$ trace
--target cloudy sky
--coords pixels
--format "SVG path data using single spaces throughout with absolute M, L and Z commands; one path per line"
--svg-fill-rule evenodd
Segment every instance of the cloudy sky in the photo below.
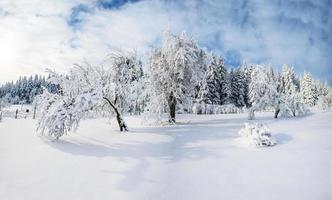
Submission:
M 169 27 L 175 32 L 180 32 L 184 30 L 195 38 L 201 46 L 216 52 L 225 58 L 227 65 L 234 67 L 238 66 L 243 60 L 258 63 L 269 63 L 277 68 L 281 68 L 282 64 L 286 63 L 293 66 L 299 74 L 308 69 L 314 77 L 332 82 L 332 0 L 272 0 L 268 1 L 258 0 L 189 0 L 185 1 L 169 0 L 149 1 L 143 0 L 0 0 L 0 83 L 14 79 L 21 75 L 27 75 L 45 72 L 45 68 L 52 68 L 61 71 L 66 71 L 75 63 L 86 61 L 96 64 L 100 63 L 111 49 L 126 50 L 136 49 L 143 57 L 147 54 L 150 48 L 159 44 L 162 31 Z

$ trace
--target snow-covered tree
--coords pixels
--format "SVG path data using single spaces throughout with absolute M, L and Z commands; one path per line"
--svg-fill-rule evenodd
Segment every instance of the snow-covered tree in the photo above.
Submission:
M 215 88 L 210 88 L 207 82 L 207 81 L 206 77 L 202 77 L 204 78 L 199 82 L 198 87 L 197 101 L 197 103 L 202 104 L 212 104 L 211 98 L 211 90 Z
M 199 90 L 197 98 L 198 102 L 203 102 L 207 104 L 211 104 L 218 105 L 224 104 L 226 101 L 227 94 L 226 81 L 226 73 L 227 73 L 224 62 L 222 58 L 215 55 L 212 52 L 210 56 L 209 54 L 207 68 L 205 72 L 204 77 L 200 84 L 199 85 Z
M 51 94 L 45 88 L 42 95 L 38 97 L 41 113 L 38 120 L 38 128 L 42 134 L 47 133 L 48 136 L 57 139 L 67 132 L 76 129 L 85 112 L 92 110 L 100 106 L 105 101 L 109 104 L 116 116 L 120 131 L 127 131 L 127 126 L 122 117 L 123 112 L 128 111 L 132 106 L 133 102 L 133 89 L 142 75 L 141 62 L 137 59 L 135 55 L 129 54 L 130 55 L 116 53 L 112 53 L 104 64 L 99 67 L 94 67 L 86 63 L 82 65 L 77 65 L 70 70 L 69 74 L 63 75 L 50 71 L 50 79 L 49 81 L 60 86 L 60 94 Z
M 283 65 L 281 77 L 280 84 L 281 91 L 280 92 L 284 94 L 290 94 L 294 93 L 294 92 L 299 90 L 299 88 L 297 88 L 296 81 L 295 72 L 294 74 L 293 68 L 291 68 L 287 65 Z
M 150 81 L 148 76 L 146 75 L 148 74 L 145 74 L 139 78 L 133 85 L 130 90 L 131 101 L 129 105 L 130 105 L 128 112 L 132 114 L 139 114 L 139 115 L 144 112 L 148 105 L 150 101 L 150 92 L 149 94 L 150 86 Z
M 313 106 L 316 105 L 317 97 L 317 92 L 315 87 L 313 83 L 313 80 L 309 72 L 304 72 L 304 74 L 301 80 L 300 84 L 300 88 L 301 96 L 303 103 L 304 103 L 309 106 Z
M 229 99 L 230 103 L 231 103 L 238 107 L 242 107 L 246 105 L 245 102 L 245 79 L 244 75 L 241 70 L 237 69 L 235 70 L 231 70 L 230 75 L 229 73 L 230 81 L 230 85 L 229 83 L 230 88 L 230 92 Z
M 324 96 L 328 95 L 330 88 L 330 87 L 327 82 L 328 81 L 322 82 L 320 80 L 316 80 L 315 79 L 314 84 L 316 88 L 317 93 L 317 97 Z
M 273 72 L 272 68 L 265 68 L 267 67 L 257 65 L 253 69 L 251 75 L 251 81 L 249 87 L 249 96 L 252 106 L 249 111 L 249 119 L 253 119 L 254 117 L 254 112 L 258 110 L 262 110 L 265 109 L 269 107 L 273 107 L 275 110 L 275 117 L 279 116 L 278 115 L 279 109 L 279 95 L 277 91 L 277 86 Z
M 291 115 L 295 117 L 297 114 L 301 115 L 306 113 L 306 108 L 304 104 L 302 103 L 301 98 L 297 84 L 296 85 L 297 81 L 292 67 L 291 69 L 288 65 L 284 65 L 279 79 L 279 83 L 278 90 L 280 94 L 280 101 L 281 105 L 280 108 L 282 115 L 287 116 Z
M 160 49 L 154 49 L 151 53 L 149 63 L 152 93 L 151 98 L 158 98 L 158 102 L 153 100 L 150 102 L 160 105 L 158 107 L 163 107 L 168 104 L 169 114 L 169 122 L 175 122 L 176 107 L 178 103 L 185 104 L 192 100 L 191 98 L 194 94 L 196 85 L 201 79 L 203 75 L 203 70 L 201 67 L 205 59 L 200 56 L 203 53 L 194 40 L 183 33 L 179 35 L 173 35 L 170 31 L 166 31 L 163 39 L 163 43 Z
M 247 108 L 251 107 L 251 104 L 249 96 L 249 85 L 251 81 L 251 74 L 254 67 L 252 64 L 249 64 L 245 62 L 239 68 L 241 72 L 244 76 L 244 101 Z
M 327 110 L 332 109 L 332 90 L 327 84 L 326 82 L 323 87 L 324 87 L 323 91 L 320 95 L 317 103 L 320 108 L 324 110 Z

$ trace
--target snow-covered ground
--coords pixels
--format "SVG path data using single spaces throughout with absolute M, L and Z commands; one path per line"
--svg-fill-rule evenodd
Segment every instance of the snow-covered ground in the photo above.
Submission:
M 115 123 L 110 124 L 107 119 L 91 119 L 83 121 L 78 131 L 62 138 L 57 142 L 51 142 L 38 137 L 35 131 L 35 122 L 30 119 L 5 119 L 0 125 L 0 200 L 7 200 L 55 200 L 63 199 L 78 200 L 107 199 L 122 200 L 126 199 L 177 200 L 189 199 L 262 200 L 283 200 L 287 199 L 298 200 L 323 200 L 332 198 L 331 174 L 332 150 L 332 112 L 316 113 L 300 118 L 274 120 L 271 113 L 259 113 L 257 121 L 267 123 L 278 143 L 276 146 L 264 148 L 245 148 L 235 142 L 239 131 L 247 120 L 247 114 L 208 115 L 178 115 L 180 125 L 157 127 L 141 126 L 139 117 L 127 117 L 127 122 L 130 127 L 130 132 L 120 134 Z

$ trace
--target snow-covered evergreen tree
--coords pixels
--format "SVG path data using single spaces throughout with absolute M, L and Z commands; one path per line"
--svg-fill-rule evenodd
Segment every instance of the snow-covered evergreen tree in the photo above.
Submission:
M 195 41 L 184 33 L 177 35 L 172 34 L 170 31 L 166 31 L 161 48 L 160 49 L 156 49 L 151 52 L 149 65 L 152 90 L 151 93 L 151 98 L 158 98 L 158 105 L 157 107 L 163 107 L 168 104 L 169 112 L 169 122 L 175 122 L 175 116 L 177 103 L 185 104 L 189 102 L 195 91 L 196 86 L 203 76 L 203 70 L 201 67 L 205 59 L 200 57 L 201 51 Z M 157 102 L 152 100 L 151 102 Z
M 241 70 L 237 69 L 233 70 L 231 70 L 229 77 L 230 75 L 230 94 L 229 99 L 230 103 L 231 103 L 238 107 L 242 107 L 246 105 L 245 102 L 245 79 L 244 75 Z
M 249 85 L 251 81 L 251 74 L 254 66 L 245 62 L 241 65 L 240 70 L 244 77 L 244 101 L 247 108 L 251 107 L 251 104 L 249 96 Z
M 226 81 L 226 73 L 227 73 L 223 59 L 219 57 L 212 53 L 209 57 L 209 59 L 207 67 L 202 83 L 200 83 L 198 95 L 198 102 L 203 102 L 207 104 L 211 104 L 218 105 L 224 104 L 226 101 L 227 96 Z
M 297 83 L 297 81 L 292 67 L 291 69 L 288 65 L 284 65 L 282 71 L 279 82 L 279 87 L 280 97 L 281 95 L 280 102 L 282 105 L 281 104 L 280 108 L 282 115 L 286 116 L 290 116 L 291 115 L 295 117 L 298 113 L 300 115 L 306 113 L 306 109 L 304 105 L 301 101 L 301 96 L 299 92 L 299 89 L 296 83 Z
M 293 70 L 293 68 L 291 68 L 287 65 L 284 65 L 282 69 L 281 81 L 280 82 L 281 86 L 281 90 L 280 92 L 284 94 L 292 94 L 300 89 L 298 87 L 297 89 L 295 74 Z
M 313 80 L 309 72 L 304 72 L 304 74 L 301 80 L 300 84 L 300 88 L 301 96 L 303 103 L 304 103 L 309 106 L 313 106 L 316 105 L 317 97 L 317 91 L 313 83 Z

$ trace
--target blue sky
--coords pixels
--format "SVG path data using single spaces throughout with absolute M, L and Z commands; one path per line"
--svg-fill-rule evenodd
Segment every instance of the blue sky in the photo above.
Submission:
M 242 61 L 270 64 L 279 70 L 283 64 L 288 64 L 294 67 L 299 74 L 306 70 L 310 71 L 314 77 L 332 82 L 332 11 L 332 0 L 273 0 L 269 1 L 255 0 L 210 0 L 182 1 L 168 0 L 162 1 L 116 0 L 74 0 L 70 1 L 62 0 L 33 0 L 29 1 L 19 0 L 1 0 L 0 5 L 0 53 L 5 57 L 0 64 L 0 82 L 15 79 L 18 75 L 40 73 L 47 67 L 56 69 L 60 71 L 66 71 L 75 63 L 86 61 L 96 64 L 102 61 L 110 50 L 129 50 L 134 49 L 141 53 L 141 57 L 146 57 L 151 47 L 158 46 L 163 30 L 169 27 L 175 32 L 180 32 L 184 30 L 198 41 L 199 45 L 217 53 L 221 55 L 230 67 L 237 67 Z

